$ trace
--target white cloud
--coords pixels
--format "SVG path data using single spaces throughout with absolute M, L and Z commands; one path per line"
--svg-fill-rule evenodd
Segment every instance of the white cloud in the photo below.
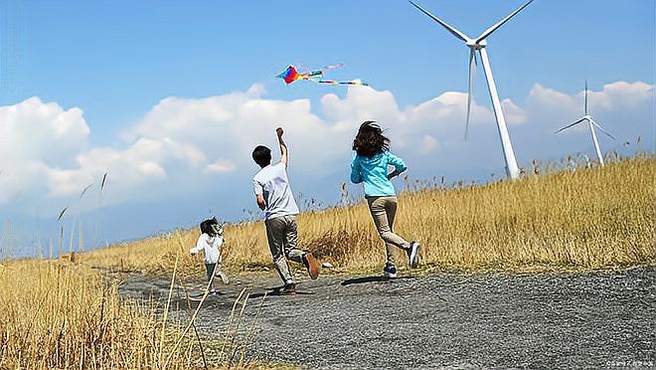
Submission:
M 125 149 L 118 149 L 107 147 L 94 148 L 79 154 L 75 157 L 76 167 L 65 169 L 58 167 L 50 168 L 46 171 L 49 182 L 49 197 L 57 197 L 75 195 L 87 184 L 97 182 L 106 171 L 110 171 L 112 175 L 112 188 L 118 193 L 122 193 L 120 198 L 125 198 L 127 192 L 133 189 L 137 190 L 135 196 L 141 191 L 138 186 L 151 184 L 168 178 L 166 167 L 180 166 L 184 168 L 199 168 L 205 157 L 203 153 L 192 145 L 179 143 L 169 138 L 158 140 L 141 137 Z
M 590 107 L 591 111 L 608 111 L 622 109 L 629 109 L 634 108 L 652 97 L 654 93 L 654 86 L 640 81 L 632 83 L 621 81 L 616 82 L 604 85 L 602 91 L 591 91 L 589 95 Z M 583 101 L 583 91 L 577 95 L 578 101 Z
M 439 149 L 439 143 L 433 136 L 429 135 L 424 135 L 421 142 L 420 152 L 423 154 L 429 154 L 433 152 L 438 149 Z
M 220 159 L 208 165 L 205 168 L 204 173 L 208 174 L 217 173 L 226 173 L 234 171 L 237 167 L 232 162 Z
M 56 103 L 44 103 L 37 96 L 14 105 L 0 107 L 0 168 L 2 172 L 0 179 L 0 203 L 6 202 L 20 192 L 34 192 L 41 187 L 47 170 L 49 166 L 70 164 L 70 159 L 86 147 L 90 131 L 82 112 L 79 108 L 64 109 Z
M 502 102 L 502 107 L 506 120 L 509 125 L 516 125 L 524 123 L 527 121 L 527 114 L 524 110 L 509 99 L 504 99 Z
M 351 141 L 360 122 L 371 119 L 378 120 L 392 139 L 392 149 L 410 159 L 410 168 L 446 172 L 463 168 L 493 169 L 503 171 L 493 112 L 473 100 L 469 142 L 463 142 L 466 110 L 466 94 L 461 92 L 445 92 L 427 101 L 401 108 L 392 92 L 363 87 L 350 88 L 343 97 L 326 93 L 315 108 L 307 98 L 288 101 L 266 98 L 264 86 L 256 84 L 245 91 L 197 99 L 170 97 L 161 100 L 133 127 L 124 133 L 124 146 L 87 147 L 90 131 L 79 108 L 62 109 L 57 103 L 45 103 L 35 97 L 11 106 L 0 107 L 0 202 L 8 202 L 20 191 L 52 198 L 76 196 L 87 184 L 96 183 L 108 169 L 111 174 L 111 196 L 108 202 L 119 202 L 149 196 L 157 196 L 158 192 L 180 192 L 215 175 L 229 173 L 237 181 L 246 181 L 256 168 L 250 157 L 251 149 L 257 144 L 275 145 L 274 128 L 279 125 L 285 126 L 292 166 L 309 178 L 349 167 Z M 530 92 L 525 106 L 521 107 L 508 98 L 502 102 L 520 161 L 555 156 L 564 151 L 587 148 L 579 139 L 555 139 L 544 134 L 580 116 L 582 108 L 582 93 L 571 95 L 536 84 Z M 649 105 L 653 103 L 653 86 L 642 82 L 614 82 L 590 93 L 591 109 L 620 137 L 642 132 L 643 136 L 649 135 Z M 620 127 L 612 121 L 613 116 L 630 114 L 635 126 L 624 123 Z

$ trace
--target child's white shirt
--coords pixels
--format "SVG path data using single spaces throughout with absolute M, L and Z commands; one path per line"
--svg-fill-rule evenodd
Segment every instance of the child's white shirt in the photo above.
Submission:
M 221 257 L 220 248 L 224 242 L 223 236 L 216 236 L 212 237 L 207 234 L 203 233 L 199 237 L 196 246 L 190 250 L 191 254 L 196 254 L 202 250 L 204 253 L 204 262 L 207 264 L 221 263 Z

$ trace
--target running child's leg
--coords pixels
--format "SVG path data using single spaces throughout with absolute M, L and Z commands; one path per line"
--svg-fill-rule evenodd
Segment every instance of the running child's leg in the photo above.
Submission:
M 399 236 L 393 233 L 390 227 L 387 211 L 388 203 L 392 202 L 396 203 L 395 197 L 371 197 L 367 199 L 369 207 L 374 223 L 381 238 L 386 242 L 402 249 L 407 249 L 410 247 L 410 243 L 409 243 Z
M 394 225 L 396 212 L 397 208 L 397 204 L 393 202 L 388 202 L 386 205 L 386 213 L 389 226 L 391 232 L 394 233 Z M 396 247 L 392 244 L 388 242 L 385 242 L 386 250 L 387 264 L 393 266 L 395 265 L 394 255 L 394 251 Z
M 222 269 L 222 267 L 220 263 L 217 263 L 217 265 L 215 271 L 215 279 L 220 279 L 223 284 L 229 284 L 229 279 L 227 275 Z
M 408 262 L 411 268 L 417 267 L 419 260 L 419 250 L 420 246 L 419 243 L 413 241 L 407 245 L 404 249 L 408 257 Z M 390 230 L 392 230 L 395 216 L 397 210 L 398 202 L 396 197 L 387 197 L 384 205 L 387 216 L 390 226 Z M 392 234 L 397 235 L 392 232 Z
M 229 285 L 229 279 L 227 275 L 222 269 L 222 258 L 221 249 L 219 249 L 219 252 L 217 265 L 215 269 L 215 278 L 220 278 L 222 283 L 227 285 L 228 283 Z
M 206 271 L 206 273 L 208 284 L 211 279 L 215 269 L 216 264 L 211 264 L 205 263 Z
M 284 217 L 270 219 L 265 221 L 265 225 L 267 236 L 269 246 L 276 269 L 280 277 L 286 285 L 295 284 L 294 280 L 289 270 L 283 247 L 285 235 L 285 222 Z
M 212 278 L 213 274 L 215 274 L 217 264 L 213 263 L 209 264 L 205 262 L 206 272 L 208 284 L 212 281 L 212 286 L 209 287 L 210 292 L 212 292 L 215 290 L 214 287 L 214 283 Z
M 313 280 L 317 278 L 319 274 L 319 266 L 312 253 L 301 250 L 297 248 L 298 234 L 298 229 L 295 216 L 286 216 L 284 218 L 286 223 L 284 245 L 285 254 L 289 260 L 299 263 L 303 263 L 307 270 L 309 275 Z
M 286 257 L 290 260 L 297 263 L 301 263 L 303 262 L 302 258 L 305 252 L 297 248 L 298 234 L 298 229 L 295 217 L 291 216 L 286 216 L 281 218 L 283 218 L 285 222 L 285 227 L 283 241 L 283 246 Z

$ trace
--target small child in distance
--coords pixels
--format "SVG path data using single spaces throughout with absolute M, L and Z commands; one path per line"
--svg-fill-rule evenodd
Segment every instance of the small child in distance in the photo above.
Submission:
M 225 242 L 223 234 L 223 226 L 219 224 L 216 217 L 202 221 L 200 225 L 201 234 L 198 239 L 195 247 L 190 250 L 191 255 L 195 255 L 203 250 L 208 283 L 213 282 L 212 275 L 218 276 L 225 285 L 229 283 L 227 275 L 221 269 L 221 247 Z M 210 294 L 218 294 L 218 290 L 210 286 Z

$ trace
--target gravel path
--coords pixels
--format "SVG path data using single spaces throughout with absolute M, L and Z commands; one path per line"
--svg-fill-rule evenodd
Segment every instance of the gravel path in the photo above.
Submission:
M 269 296 L 260 307 L 258 298 L 252 300 L 246 311 L 246 324 L 253 321 L 258 334 L 248 350 L 250 358 L 268 361 L 298 364 L 308 368 L 372 368 L 463 368 L 472 367 L 523 368 L 557 368 L 588 367 L 595 368 L 656 367 L 656 268 L 640 267 L 621 272 L 522 274 L 435 274 L 424 277 L 407 277 L 384 282 L 377 277 L 351 277 L 329 276 L 301 283 L 298 288 L 307 293 L 294 296 Z M 245 277 L 225 288 L 225 296 L 209 297 L 198 318 L 199 331 L 207 336 L 221 335 L 232 305 L 240 290 L 245 287 L 256 297 L 278 284 L 272 274 Z M 131 275 L 121 289 L 123 294 L 140 297 L 151 295 L 165 297 L 170 282 Z

